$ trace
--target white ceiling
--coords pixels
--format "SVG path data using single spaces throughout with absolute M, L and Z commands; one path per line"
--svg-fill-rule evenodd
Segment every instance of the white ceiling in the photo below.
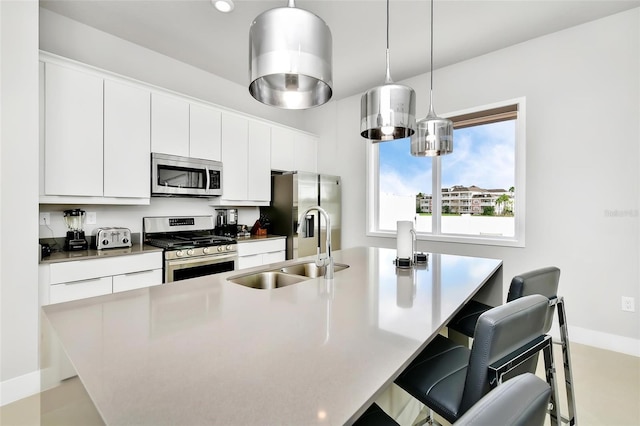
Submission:
M 235 8 L 231 14 L 223 14 L 214 9 L 208 0 L 40 0 L 42 7 L 205 70 L 242 85 L 248 85 L 248 37 L 250 24 L 257 15 L 271 8 L 286 6 L 286 0 L 235 0 Z M 639 6 L 640 0 L 436 0 L 434 7 L 434 67 L 439 68 L 550 33 Z M 382 0 L 297 0 L 296 6 L 313 12 L 326 21 L 332 31 L 334 99 L 347 97 L 383 83 L 385 74 L 386 29 L 386 2 Z M 429 66 L 429 2 L 425 0 L 391 0 L 390 5 L 390 66 L 392 78 L 397 81 L 426 72 Z

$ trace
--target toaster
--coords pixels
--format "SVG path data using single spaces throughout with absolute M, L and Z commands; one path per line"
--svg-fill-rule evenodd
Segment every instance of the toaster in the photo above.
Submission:
M 116 227 L 103 227 L 97 228 L 96 232 L 95 241 L 96 249 L 100 250 L 104 249 L 130 247 L 132 246 L 131 239 L 131 233 L 128 228 Z

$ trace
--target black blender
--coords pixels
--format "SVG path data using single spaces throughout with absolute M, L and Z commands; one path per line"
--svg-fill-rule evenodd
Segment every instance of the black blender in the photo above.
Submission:
M 69 251 L 84 250 L 88 250 L 88 245 L 83 228 L 86 211 L 79 209 L 64 210 L 64 219 L 68 229 L 65 241 L 64 250 Z

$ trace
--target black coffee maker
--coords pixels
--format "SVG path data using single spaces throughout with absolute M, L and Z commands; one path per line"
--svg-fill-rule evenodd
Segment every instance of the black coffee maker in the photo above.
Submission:
M 64 210 L 64 219 L 68 229 L 66 236 L 64 247 L 64 250 L 69 251 L 84 250 L 88 250 L 88 242 L 85 237 L 85 234 L 83 229 L 86 211 L 79 209 Z
M 217 212 L 215 232 L 216 235 L 231 237 L 236 237 L 238 232 L 237 227 L 237 217 L 238 213 L 236 208 L 231 208 L 229 209 L 218 209 Z

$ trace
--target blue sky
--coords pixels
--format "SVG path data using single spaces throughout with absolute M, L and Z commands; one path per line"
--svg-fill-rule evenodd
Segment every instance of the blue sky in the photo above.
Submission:
M 499 188 L 506 189 L 514 185 L 515 139 L 515 120 L 501 122 L 471 127 L 454 131 L 454 153 L 442 157 L 442 186 L 447 187 L 455 185 L 469 186 L 474 185 L 489 189 Z M 431 194 L 432 159 L 427 157 L 412 157 L 410 153 L 410 140 L 408 138 L 390 142 L 380 143 L 380 192 L 398 195 L 414 195 L 420 192 Z

